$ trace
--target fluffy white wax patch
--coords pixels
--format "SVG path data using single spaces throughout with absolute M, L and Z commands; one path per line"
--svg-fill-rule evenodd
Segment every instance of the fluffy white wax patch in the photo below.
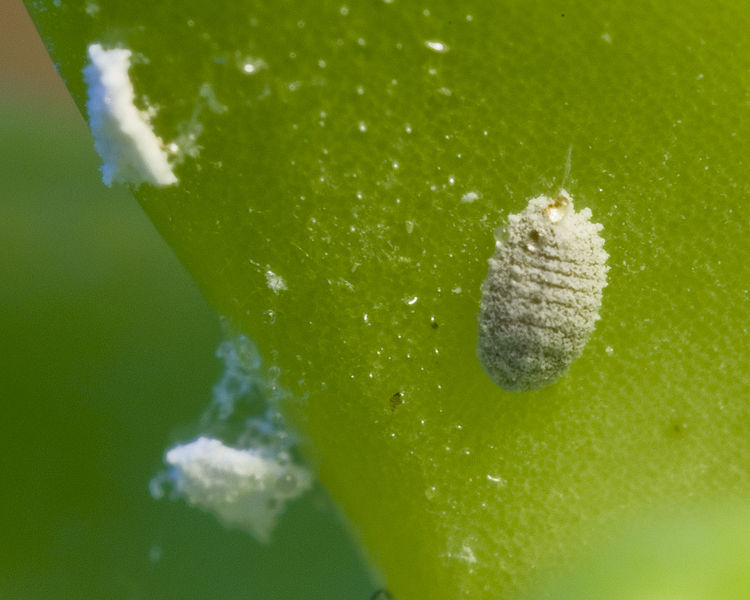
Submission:
M 136 108 L 134 90 L 128 74 L 130 64 L 131 50 L 118 48 L 106 50 L 99 44 L 92 44 L 87 48 L 90 61 L 83 71 L 88 93 L 87 110 L 95 148 L 103 161 L 101 169 L 103 182 L 110 187 L 114 182 L 135 184 L 148 183 L 158 186 L 166 186 L 174 184 L 178 181 L 168 161 L 163 142 L 152 130 L 148 115 Z
M 312 478 L 308 470 L 291 463 L 286 463 L 271 455 L 266 455 L 259 449 L 239 449 L 228 446 L 215 438 L 200 437 L 192 442 L 175 446 L 166 453 L 166 461 L 172 468 L 169 476 L 174 485 L 175 492 L 192 504 L 214 513 L 227 526 L 236 527 L 246 530 L 260 541 L 267 542 L 286 501 L 300 495 L 311 486 Z

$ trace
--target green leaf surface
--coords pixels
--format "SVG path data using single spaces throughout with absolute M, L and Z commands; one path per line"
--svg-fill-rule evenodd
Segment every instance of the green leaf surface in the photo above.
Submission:
M 651 515 L 636 526 L 630 523 L 623 527 L 609 544 L 598 545 L 586 554 L 570 573 L 533 597 L 554 600 L 578 600 L 582 598 L 607 598 L 613 600 L 637 600 L 645 598 L 679 598 L 683 600 L 703 600 L 707 598 L 719 598 L 723 600 L 741 600 L 746 598 L 750 580 L 750 521 L 746 505 L 730 505 L 703 508 L 688 517 L 675 518 L 667 514 Z
M 680 510 L 697 500 L 745 496 L 750 489 L 748 306 L 749 90 L 750 14 L 743 2 L 522 2 L 518 1 L 200 2 L 162 3 L 114 0 L 103 4 L 29 1 L 28 6 L 78 104 L 84 110 L 86 93 L 81 72 L 89 43 L 127 47 L 140 57 L 129 70 L 140 104 L 155 109 L 154 130 L 166 142 L 196 134 L 200 152 L 176 165 L 177 186 L 137 188 L 136 197 L 218 310 L 253 338 L 293 395 L 287 413 L 307 439 L 305 451 L 345 513 L 395 596 L 402 600 L 506 597 L 526 590 L 538 571 L 564 566 L 571 554 L 609 524 L 658 504 Z M 490 382 L 476 358 L 476 313 L 497 226 L 534 196 L 559 190 L 571 145 L 573 166 L 565 185 L 578 207 L 589 207 L 603 227 L 611 270 L 598 326 L 583 355 L 557 384 L 534 393 L 507 394 Z

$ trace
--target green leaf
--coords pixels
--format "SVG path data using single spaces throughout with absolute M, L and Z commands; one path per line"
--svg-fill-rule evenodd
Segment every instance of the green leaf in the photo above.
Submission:
M 29 1 L 28 6 L 80 108 L 87 97 L 81 72 L 91 43 L 129 48 L 137 59 L 129 71 L 140 107 L 157 109 L 151 125 L 162 140 L 183 145 L 176 186 L 140 186 L 134 194 L 218 310 L 256 341 L 295 398 L 285 408 L 306 438 L 306 451 L 397 598 L 495 598 L 526 590 L 538 570 L 555 569 L 609 524 L 656 505 L 684 509 L 695 500 L 745 496 L 750 488 L 748 432 L 748 221 L 745 205 L 750 189 L 748 95 L 749 13 L 743 3 L 511 1 L 227 2 L 148 3 L 132 0 L 82 4 Z M 604 229 L 610 272 L 598 326 L 583 355 L 557 384 L 534 393 L 507 394 L 490 382 L 476 358 L 476 313 L 497 226 L 539 194 L 561 188 L 567 151 L 572 146 L 572 170 L 565 184 L 578 208 L 589 207 Z
M 662 514 L 650 515 L 646 521 L 635 526 L 631 523 L 621 529 L 613 540 L 605 544 L 599 544 L 584 556 L 573 571 L 533 597 L 555 600 L 577 600 L 581 598 L 608 598 L 614 600 L 634 600 L 642 598 L 679 598 L 685 600 L 702 600 L 706 598 L 717 598 L 723 600 L 739 600 L 745 598 L 750 581 L 750 572 L 747 567 L 750 562 L 750 532 L 747 505 L 730 505 L 702 509 L 686 518 Z

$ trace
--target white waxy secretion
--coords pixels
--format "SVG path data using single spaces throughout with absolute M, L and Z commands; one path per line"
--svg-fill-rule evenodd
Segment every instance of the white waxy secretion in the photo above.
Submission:
M 135 107 L 135 92 L 129 76 L 131 50 L 119 48 L 105 50 L 99 43 L 88 46 L 89 63 L 83 70 L 88 92 L 87 109 L 90 129 L 94 138 L 94 145 L 103 162 L 101 169 L 103 182 L 110 187 L 113 182 L 136 184 L 147 183 L 158 186 L 168 186 L 178 181 L 169 163 L 163 142 L 153 131 L 149 122 L 149 115 Z
M 166 462 L 172 467 L 169 477 L 173 483 L 177 494 L 183 496 L 192 504 L 214 513 L 228 526 L 244 529 L 261 541 L 268 541 L 272 530 L 287 501 L 300 495 L 312 486 L 312 478 L 308 470 L 279 458 L 258 448 L 244 449 L 230 447 L 215 438 L 200 437 L 190 443 L 176 445 L 166 453 Z
M 525 209 L 517 214 L 509 215 L 507 224 L 497 236 L 494 255 L 489 261 L 489 272 L 482 286 L 481 310 L 479 316 L 478 355 L 485 370 L 494 382 L 506 391 L 527 391 L 537 389 L 556 381 L 582 352 L 599 317 L 603 289 L 606 285 L 607 257 L 600 232 L 603 226 L 590 222 L 591 211 L 587 208 L 575 213 L 571 196 L 563 189 L 554 199 L 544 196 L 531 199 Z

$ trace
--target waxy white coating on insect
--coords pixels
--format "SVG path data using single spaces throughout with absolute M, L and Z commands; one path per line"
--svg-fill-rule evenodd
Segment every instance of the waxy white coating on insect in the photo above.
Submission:
M 489 261 L 489 272 L 482 285 L 481 308 L 479 318 L 478 356 L 485 370 L 494 382 L 506 391 L 527 391 L 537 389 L 556 381 L 582 352 L 599 317 L 603 289 L 606 285 L 607 257 L 600 232 L 603 227 L 590 221 L 591 211 L 587 208 L 575 213 L 571 196 L 563 189 L 555 198 L 541 196 L 530 200 L 527 207 L 520 213 L 509 215 L 507 224 L 497 236 L 494 255 Z
M 148 115 L 136 107 L 134 89 L 128 74 L 130 64 L 131 50 L 119 48 L 105 50 L 99 43 L 88 46 L 89 63 L 83 71 L 88 93 L 87 108 L 90 129 L 94 138 L 94 145 L 103 162 L 101 169 L 103 182 L 110 187 L 114 182 L 135 184 L 148 183 L 157 186 L 172 185 L 178 181 L 169 163 L 162 140 L 152 131 Z
M 192 442 L 175 446 L 166 453 L 166 461 L 172 468 L 169 476 L 174 484 L 176 493 L 185 497 L 188 502 L 214 513 L 227 525 L 245 529 L 260 541 L 267 541 L 279 515 L 284 508 L 286 501 L 300 495 L 312 485 L 312 478 L 309 471 L 290 462 L 285 462 L 256 448 L 240 449 L 231 447 L 214 438 L 200 437 Z

